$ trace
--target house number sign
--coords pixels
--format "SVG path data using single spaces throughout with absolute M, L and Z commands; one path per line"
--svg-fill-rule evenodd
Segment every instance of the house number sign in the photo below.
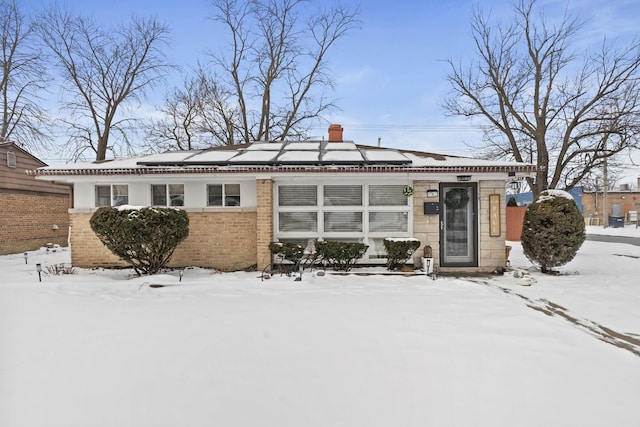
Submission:
M 500 214 L 500 194 L 493 194 L 489 196 L 489 215 L 490 233 L 490 237 L 499 237 L 501 233 Z

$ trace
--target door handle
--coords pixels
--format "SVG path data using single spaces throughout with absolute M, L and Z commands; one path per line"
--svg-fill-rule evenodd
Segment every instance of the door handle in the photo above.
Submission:
M 444 223 L 441 219 L 440 224 L 440 229 L 441 231 L 444 230 Z

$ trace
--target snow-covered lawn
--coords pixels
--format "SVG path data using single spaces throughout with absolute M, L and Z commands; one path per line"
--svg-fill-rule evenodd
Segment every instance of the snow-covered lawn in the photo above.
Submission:
M 315 276 L 306 273 L 301 283 L 284 276 L 261 282 L 257 273 L 221 273 L 189 268 L 180 283 L 177 272 L 152 277 L 132 278 L 129 271 L 80 270 L 72 275 L 37 277 L 35 262 L 47 265 L 68 261 L 68 252 L 30 252 L 28 265 L 21 254 L 0 257 L 0 427 L 48 427 L 305 426 L 598 426 L 640 426 L 640 355 L 640 306 L 640 246 L 587 241 L 572 262 L 556 277 L 532 273 L 537 282 L 530 287 L 520 286 L 512 275 L 467 279 L 390 276 Z M 530 267 L 518 243 L 512 243 L 511 266 L 522 271 Z M 598 336 L 599 325 L 613 330 Z M 152 289 L 153 284 L 172 285 Z M 618 334 L 623 338 L 603 341 Z

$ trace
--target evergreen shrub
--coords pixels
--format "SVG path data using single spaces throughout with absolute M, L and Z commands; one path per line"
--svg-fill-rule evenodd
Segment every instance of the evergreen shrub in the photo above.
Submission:
M 420 241 L 415 239 L 402 239 L 386 238 L 383 243 L 387 254 L 387 261 L 386 265 L 388 270 L 395 270 L 403 266 L 420 246 Z
M 341 271 L 350 271 L 357 261 L 357 260 L 361 258 L 367 250 L 368 246 L 362 243 L 354 242 L 324 241 L 315 241 L 315 247 L 317 254 L 322 260 L 326 260 L 334 270 Z
M 550 273 L 554 267 L 562 266 L 573 259 L 586 238 L 585 227 L 585 222 L 575 202 L 569 193 L 559 190 L 545 190 L 539 196 L 526 210 L 522 230 L 521 241 L 524 254 L 531 262 L 540 267 L 543 273 Z
M 176 248 L 189 235 L 189 220 L 185 211 L 172 208 L 147 207 L 143 208 L 129 208 L 101 207 L 92 216 L 90 220 L 90 226 L 101 241 L 114 254 L 132 266 L 137 274 L 155 274 L 168 263 Z
M 271 242 L 269 245 L 269 249 L 271 252 L 273 254 L 282 256 L 285 260 L 289 261 L 295 264 L 298 263 L 304 254 L 304 247 L 299 244 L 283 242 Z

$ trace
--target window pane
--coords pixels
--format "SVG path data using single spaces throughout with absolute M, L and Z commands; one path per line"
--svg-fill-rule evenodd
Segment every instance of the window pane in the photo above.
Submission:
M 403 195 L 403 185 L 371 185 L 369 188 L 369 206 L 406 206 L 408 203 L 408 198 Z
M 408 212 L 369 212 L 369 232 L 382 232 L 386 231 L 393 232 L 408 232 Z
M 317 232 L 317 212 L 279 212 L 279 231 L 300 231 Z
M 278 187 L 278 202 L 279 206 L 317 206 L 317 186 L 301 186 L 285 185 Z
M 120 206 L 129 204 L 128 197 L 128 185 L 112 185 L 113 193 L 113 206 Z
M 324 206 L 362 206 L 362 187 L 358 185 L 341 186 L 325 185 L 324 188 Z
M 208 203 L 207 201 L 208 206 L 222 206 L 222 185 L 207 185 L 207 193 Z
M 110 187 L 109 185 L 103 186 L 95 185 L 95 206 L 98 207 L 107 206 L 111 206 L 111 200 Z
M 240 206 L 240 184 L 225 184 L 225 206 Z
M 152 205 L 157 206 L 167 206 L 166 185 L 151 185 L 152 197 Z
M 170 206 L 184 206 L 184 184 L 169 184 L 169 190 Z
M 362 212 L 324 212 L 324 232 L 363 232 L 362 219 Z
M 369 259 L 386 259 L 387 257 L 386 250 L 384 246 L 384 239 L 383 238 L 379 239 L 371 239 L 368 251 L 368 255 Z

